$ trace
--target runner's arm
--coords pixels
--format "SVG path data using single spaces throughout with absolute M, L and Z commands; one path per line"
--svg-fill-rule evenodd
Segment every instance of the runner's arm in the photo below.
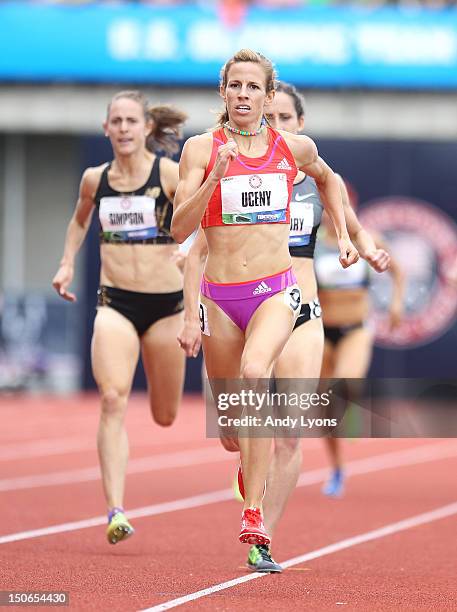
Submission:
M 201 344 L 201 330 L 199 314 L 199 291 L 208 249 L 204 232 L 200 229 L 193 244 L 190 249 L 185 261 L 184 272 L 184 325 L 178 337 L 178 342 L 188 356 L 197 357 Z
M 92 168 L 88 168 L 84 173 L 81 180 L 78 200 L 73 214 L 67 228 L 63 255 L 57 272 L 53 279 L 52 284 L 54 288 L 61 297 L 69 301 L 76 301 L 76 296 L 67 290 L 74 277 L 74 262 L 76 255 L 79 251 L 89 228 L 94 208 L 94 195 L 99 177 L 98 169 Z

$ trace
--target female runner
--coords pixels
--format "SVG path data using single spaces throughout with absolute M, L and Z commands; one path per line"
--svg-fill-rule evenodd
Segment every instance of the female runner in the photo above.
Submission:
M 107 541 L 114 544 L 133 533 L 133 529 L 123 512 L 123 504 L 128 451 L 128 442 L 124 419 L 134 374 L 141 350 L 148 386 L 150 407 L 154 421 L 164 426 L 172 425 L 181 399 L 184 378 L 185 358 L 174 340 L 182 324 L 183 297 L 182 276 L 172 258 L 176 247 L 170 232 L 172 204 L 178 181 L 178 165 L 166 157 L 160 158 L 153 151 L 160 148 L 169 154 L 177 150 L 177 138 L 186 115 L 168 106 L 151 106 L 139 91 L 122 91 L 114 96 L 109 105 L 104 130 L 112 145 L 114 156 L 113 161 L 85 171 L 82 178 L 76 208 L 67 230 L 63 257 L 52 284 L 59 295 L 66 300 L 76 301 L 75 295 L 69 291 L 74 272 L 74 260 L 86 236 L 94 210 L 98 213 L 100 222 L 101 260 L 100 284 L 92 344 L 92 369 L 100 393 L 101 409 L 97 441 L 104 491 L 108 509 Z
M 274 69 L 268 58 L 249 50 L 240 50 L 222 68 L 220 91 L 226 107 L 217 130 L 191 138 L 186 142 L 180 162 L 180 179 L 175 200 L 172 231 L 178 242 L 184 241 L 201 222 L 208 246 L 208 255 L 201 290 L 202 295 L 200 308 L 206 369 L 216 397 L 214 380 L 243 378 L 248 387 L 257 386 L 259 379 L 268 379 L 275 361 L 286 343 L 300 309 L 300 293 L 291 266 L 288 244 L 290 217 L 289 204 L 298 167 L 314 179 L 335 227 L 339 242 L 341 263 L 345 268 L 358 260 L 358 254 L 347 235 L 338 180 L 332 171 L 318 155 L 315 144 L 308 137 L 278 131 L 266 125 L 263 118 L 264 106 L 274 98 Z M 249 436 L 224 441 L 225 448 L 240 449 L 245 497 L 239 541 L 268 546 L 270 537 L 263 523 L 262 500 L 269 466 L 270 438 Z

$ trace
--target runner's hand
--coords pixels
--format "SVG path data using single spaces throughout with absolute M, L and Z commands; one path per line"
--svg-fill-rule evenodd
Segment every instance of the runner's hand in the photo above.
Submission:
M 179 344 L 184 351 L 187 357 L 197 357 L 201 346 L 201 333 L 200 322 L 198 319 L 195 321 L 185 321 L 182 329 L 177 338 Z
M 59 296 L 68 301 L 72 302 L 76 302 L 76 295 L 72 293 L 67 290 L 73 280 L 74 270 L 73 266 L 69 264 L 61 264 L 52 282 L 52 284 Z
M 213 168 L 212 173 L 214 177 L 218 180 L 222 179 L 225 175 L 227 171 L 230 162 L 235 160 L 238 154 L 238 145 L 234 140 L 230 139 L 228 142 L 220 146 L 218 150 L 215 162 Z
M 338 240 L 338 244 L 340 253 L 339 260 L 343 268 L 347 268 L 351 265 L 357 262 L 359 258 L 359 254 L 358 252 L 348 237 L 346 238 L 342 238 Z
M 376 249 L 376 250 L 366 253 L 363 257 L 367 262 L 376 272 L 380 273 L 384 272 L 389 268 L 390 264 L 390 255 L 383 249 Z

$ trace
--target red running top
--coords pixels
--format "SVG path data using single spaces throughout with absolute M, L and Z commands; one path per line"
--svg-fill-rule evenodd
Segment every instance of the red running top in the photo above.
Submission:
M 294 158 L 283 137 L 274 129 L 267 127 L 269 143 L 265 156 L 254 158 L 238 155 L 236 159 L 230 162 L 225 177 L 220 180 L 209 201 L 201 223 L 203 228 L 214 226 L 271 223 L 290 223 L 290 215 L 289 204 L 292 196 L 293 184 L 297 171 Z M 222 128 L 213 132 L 213 141 L 211 157 L 205 172 L 205 180 L 214 166 L 219 147 L 227 142 L 227 138 Z

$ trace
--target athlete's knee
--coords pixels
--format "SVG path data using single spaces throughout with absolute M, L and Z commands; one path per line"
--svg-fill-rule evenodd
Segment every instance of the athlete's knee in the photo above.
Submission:
M 151 401 L 151 413 L 154 421 L 159 425 L 163 427 L 167 427 L 171 426 L 174 422 L 176 417 L 177 411 L 177 406 L 173 405 L 167 406 L 157 406 Z
M 229 452 L 239 452 L 240 449 L 239 446 L 238 440 L 234 438 L 225 437 L 221 436 L 220 441 L 225 450 Z
M 108 387 L 108 388 L 100 390 L 101 406 L 102 414 L 105 416 L 122 416 L 126 407 L 127 399 L 127 394 L 121 392 L 113 387 Z
M 169 413 L 165 413 L 167 414 L 153 415 L 153 417 L 154 421 L 159 425 L 163 427 L 169 427 L 174 423 L 176 415 Z
M 289 459 L 296 454 L 301 457 L 301 442 L 299 438 L 295 437 L 281 437 L 275 438 L 274 452 L 276 456 L 282 458 Z
M 251 380 L 259 379 L 268 378 L 268 369 L 263 362 L 259 359 L 250 358 L 243 362 L 241 366 L 241 377 L 244 379 L 253 379 Z

